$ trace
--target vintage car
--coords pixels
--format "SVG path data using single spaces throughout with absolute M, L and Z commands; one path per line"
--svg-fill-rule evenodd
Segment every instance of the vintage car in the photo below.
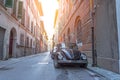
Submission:
M 66 47 L 65 43 L 61 43 L 56 45 L 57 48 L 55 48 L 55 52 L 51 53 L 54 64 L 55 69 L 56 68 L 58 68 L 63 64 L 73 64 L 71 65 L 76 64 L 81 66 L 85 68 L 86 68 L 88 63 L 86 55 L 83 53 L 82 53 L 79 51 L 77 46 L 76 43 L 69 43 Z

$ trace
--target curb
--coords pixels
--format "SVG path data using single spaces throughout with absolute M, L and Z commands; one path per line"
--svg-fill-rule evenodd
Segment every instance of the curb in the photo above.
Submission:
M 91 68 L 88 67 L 87 69 L 90 71 L 95 73 L 101 76 L 102 77 L 103 77 L 107 80 L 111 80 L 109 79 L 105 76 L 96 71 L 91 69 Z
M 88 66 L 88 68 L 87 69 L 98 74 L 103 77 L 107 79 L 108 80 L 120 80 L 120 74 L 115 73 L 111 71 L 103 69 L 98 67 L 94 67 Z

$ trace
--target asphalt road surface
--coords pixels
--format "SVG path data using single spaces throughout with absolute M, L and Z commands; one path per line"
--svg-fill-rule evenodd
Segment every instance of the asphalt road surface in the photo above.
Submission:
M 52 59 L 51 58 L 49 52 L 45 52 L 47 53 L 42 53 L 35 55 L 34 55 L 31 57 L 27 57 L 21 58 L 23 59 L 15 63 L 4 67 L 0 69 L 0 80 L 103 80 L 105 79 L 101 76 L 87 69 L 81 68 L 78 66 L 64 66 L 58 69 L 54 68 Z

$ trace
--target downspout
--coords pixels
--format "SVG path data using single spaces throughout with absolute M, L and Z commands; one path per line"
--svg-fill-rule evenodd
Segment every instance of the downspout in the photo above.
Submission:
M 95 14 L 96 6 L 94 5 L 93 0 L 90 0 L 90 14 L 92 22 L 91 31 L 92 45 L 92 65 L 93 67 L 97 66 L 97 56 L 95 48 L 95 36 L 94 38 L 95 34 L 94 35 L 95 31 L 94 20 Z

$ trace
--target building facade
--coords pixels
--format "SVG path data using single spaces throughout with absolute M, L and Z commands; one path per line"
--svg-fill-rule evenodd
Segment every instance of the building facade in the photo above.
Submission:
M 87 54 L 89 63 L 93 64 L 93 57 L 92 48 L 93 50 L 96 56 L 93 56 L 97 59 L 94 59 L 98 66 L 105 69 L 110 70 L 114 72 L 120 73 L 120 47 L 119 49 L 120 43 L 120 37 L 119 39 L 120 31 L 119 29 L 120 25 L 120 17 L 119 12 L 120 14 L 120 9 L 119 4 L 120 6 L 120 1 L 118 0 L 58 0 L 59 4 L 58 15 L 55 20 L 56 20 L 55 23 L 56 21 L 55 27 L 57 35 L 55 35 L 55 40 L 57 40 L 59 41 L 55 43 L 61 42 L 65 42 L 66 44 L 70 42 L 74 42 L 78 44 L 79 48 L 81 51 L 86 53 Z M 94 44 L 94 50 L 92 47 Z M 94 30 L 94 34 L 92 34 L 93 32 Z
M 119 30 L 120 24 L 119 26 L 120 20 L 120 14 L 119 16 L 120 12 L 120 6 L 117 5 L 120 5 L 120 1 L 118 0 L 95 0 L 94 3 L 94 14 L 93 18 L 94 17 L 95 33 L 95 43 L 97 55 L 97 65 L 101 67 L 115 72 L 120 73 L 120 56 L 119 45 L 120 47 L 119 43 L 120 39 L 119 38 L 120 35 Z
M 41 25 L 40 22 L 41 21 L 39 17 L 43 15 L 42 12 L 41 7 L 40 9 L 40 4 L 35 4 L 37 3 L 35 2 L 39 0 L 7 0 L 0 0 L 0 37 L 2 37 L 2 39 L 0 39 L 0 59 L 7 59 L 13 57 L 17 57 L 29 55 L 34 54 L 40 52 L 41 52 L 41 37 L 43 33 L 41 35 L 41 32 L 45 32 L 45 30 L 43 31 L 41 31 L 44 26 L 45 25 Z
M 59 6 L 58 13 L 55 14 L 58 15 L 55 19 L 56 20 L 55 23 L 56 34 L 58 35 L 55 35 L 55 39 L 54 41 L 58 40 L 57 44 L 58 43 L 61 42 L 65 42 L 67 44 L 71 42 L 72 43 L 77 43 L 79 47 L 79 49 L 87 54 L 89 59 L 89 62 L 92 62 L 92 56 L 91 49 L 92 51 L 91 45 L 92 43 L 91 38 L 91 34 L 92 20 L 90 12 L 91 8 L 90 7 L 90 1 L 88 0 L 59 0 L 58 3 L 59 1 Z

